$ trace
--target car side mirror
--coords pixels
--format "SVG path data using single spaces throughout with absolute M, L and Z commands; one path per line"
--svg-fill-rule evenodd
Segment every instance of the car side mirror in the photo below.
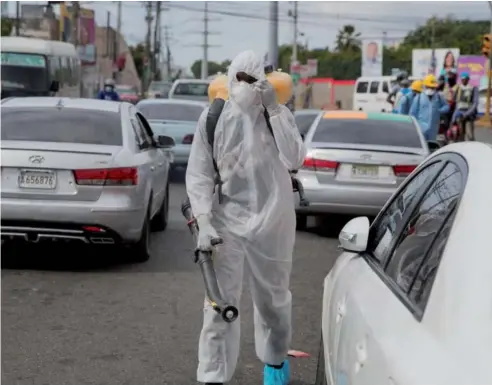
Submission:
M 166 149 L 171 148 L 175 146 L 175 142 L 174 139 L 168 136 L 162 135 L 161 135 L 157 137 L 157 147 Z
M 346 251 L 353 252 L 361 252 L 366 251 L 368 242 L 369 231 L 370 223 L 368 217 L 358 217 L 349 221 L 343 228 L 339 235 L 339 240 L 341 248 Z
M 59 90 L 59 82 L 57 80 L 53 80 L 51 83 L 50 87 L 50 91 L 53 92 L 58 92 Z
M 431 141 L 427 141 L 427 145 L 431 153 L 436 151 L 440 149 L 441 148 L 440 144 L 436 141 L 430 140 Z

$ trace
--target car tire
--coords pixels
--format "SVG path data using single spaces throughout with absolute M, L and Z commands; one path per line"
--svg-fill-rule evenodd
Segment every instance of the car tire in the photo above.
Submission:
M 167 227 L 168 223 L 169 207 L 169 183 L 166 185 L 165 196 L 158 212 L 152 220 L 151 227 L 152 231 L 164 231 Z
M 304 214 L 296 214 L 296 230 L 302 231 L 306 230 L 307 226 L 307 224 L 308 216 Z
M 128 255 L 130 262 L 140 263 L 147 262 L 150 258 L 150 243 L 151 229 L 150 212 L 151 202 L 149 202 L 149 210 L 144 221 L 144 222 L 140 239 L 135 243 L 129 246 L 128 250 Z
M 321 337 L 319 349 L 317 366 L 315 384 L 313 385 L 327 385 L 325 365 L 325 360 L 323 343 L 323 339 Z

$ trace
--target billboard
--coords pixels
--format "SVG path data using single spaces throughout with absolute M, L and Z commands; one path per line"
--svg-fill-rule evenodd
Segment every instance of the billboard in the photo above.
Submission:
M 460 78 L 462 73 L 467 72 L 470 76 L 470 84 L 476 87 L 479 87 L 483 78 L 486 80 L 482 81 L 485 83 L 487 81 L 486 76 L 486 66 L 487 58 L 484 56 L 476 56 L 468 55 L 466 56 L 460 56 L 458 60 L 458 69 L 457 67 L 458 78 Z
M 456 71 L 460 52 L 459 48 L 446 48 L 442 49 L 416 49 L 412 50 L 412 77 L 417 78 L 422 78 L 429 74 L 433 74 L 437 76 L 448 71 L 452 70 Z
M 383 72 L 383 41 L 381 40 L 368 39 L 362 41 L 362 59 L 361 76 L 370 77 L 375 77 L 382 76 Z
M 93 10 L 82 8 L 80 10 L 78 29 L 78 39 L 79 44 L 77 48 L 82 65 L 94 65 L 96 61 L 95 32 L 95 14 Z M 73 29 L 72 9 L 64 4 L 60 4 L 60 40 L 67 42 L 70 42 Z

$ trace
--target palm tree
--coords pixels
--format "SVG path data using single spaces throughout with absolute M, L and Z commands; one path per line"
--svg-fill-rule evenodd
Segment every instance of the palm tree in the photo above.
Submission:
M 360 48 L 360 43 L 361 45 L 360 39 L 361 33 L 355 31 L 355 27 L 352 25 L 344 25 L 337 35 L 336 40 L 336 49 L 338 52 L 349 51 L 358 51 Z

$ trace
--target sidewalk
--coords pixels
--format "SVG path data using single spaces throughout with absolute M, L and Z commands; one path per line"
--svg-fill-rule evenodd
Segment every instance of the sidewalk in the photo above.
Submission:
M 479 141 L 487 143 L 492 144 L 492 128 L 479 127 L 475 127 L 475 132 L 476 140 Z

